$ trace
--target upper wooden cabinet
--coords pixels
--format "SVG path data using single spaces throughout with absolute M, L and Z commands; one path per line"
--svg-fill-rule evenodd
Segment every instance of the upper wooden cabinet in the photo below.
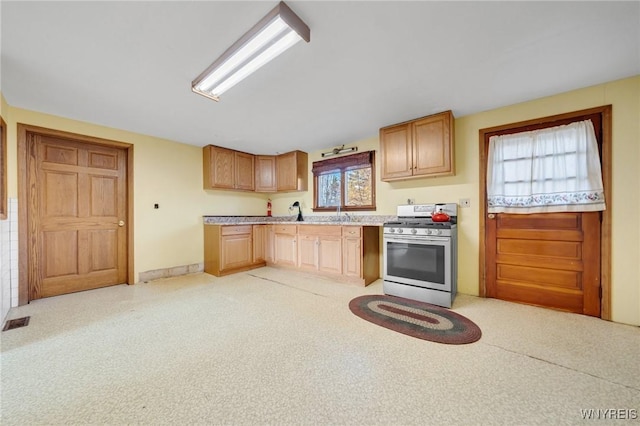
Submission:
M 208 145 L 203 148 L 203 185 L 205 189 L 229 189 L 254 191 L 254 155 L 219 147 Z
M 262 155 L 257 155 L 255 158 L 255 192 L 268 192 L 273 193 L 277 191 L 276 178 L 276 156 Z
M 221 188 L 234 189 L 235 170 L 234 159 L 234 151 L 213 146 L 205 146 L 203 149 L 203 183 L 205 189 L 212 188 Z
M 247 190 L 248 191 L 253 191 L 255 187 L 254 166 L 255 159 L 254 155 L 236 151 L 234 152 L 235 174 L 235 189 Z
M 275 156 L 261 155 L 255 155 L 215 146 L 209 145 L 203 148 L 203 183 L 205 189 L 226 189 L 273 193 L 277 192 L 306 191 L 308 186 L 308 154 L 299 150 Z
M 441 113 L 386 127 L 380 129 L 381 172 L 383 181 L 401 180 L 419 177 L 429 177 L 453 175 L 455 171 L 454 166 L 454 119 L 451 111 L 446 111 Z
M 276 183 L 278 192 L 299 191 L 306 191 L 308 186 L 308 157 L 307 153 L 300 151 L 294 151 L 276 156 Z

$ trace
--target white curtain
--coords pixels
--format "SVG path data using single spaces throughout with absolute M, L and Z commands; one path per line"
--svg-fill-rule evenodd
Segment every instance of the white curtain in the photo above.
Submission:
M 581 211 L 599 211 L 605 209 L 604 195 L 597 142 L 592 122 L 587 120 L 566 125 L 508 135 L 494 136 L 490 138 L 488 158 L 487 179 L 488 213 L 531 213 Z

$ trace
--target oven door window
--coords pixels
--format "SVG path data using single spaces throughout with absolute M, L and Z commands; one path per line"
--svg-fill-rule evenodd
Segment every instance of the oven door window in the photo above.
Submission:
M 428 282 L 445 286 L 446 281 L 445 246 L 439 245 L 395 242 L 386 242 L 387 251 L 386 260 L 386 275 L 411 280 L 424 282 Z

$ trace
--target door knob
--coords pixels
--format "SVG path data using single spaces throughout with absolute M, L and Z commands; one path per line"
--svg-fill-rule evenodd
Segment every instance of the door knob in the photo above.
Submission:
M 122 220 L 121 219 L 118 223 L 119 228 L 120 227 L 123 227 L 125 224 L 126 223 Z
M 495 214 L 491 213 L 492 214 L 488 214 L 488 218 L 490 219 L 494 219 L 495 218 Z

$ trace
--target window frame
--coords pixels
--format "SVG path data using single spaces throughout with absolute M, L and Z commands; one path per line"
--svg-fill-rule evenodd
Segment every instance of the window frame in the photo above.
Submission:
M 341 179 L 340 204 L 339 209 L 346 212 L 357 211 L 376 211 L 376 182 L 375 152 L 374 150 L 313 162 L 312 168 L 313 180 L 313 212 L 333 212 L 338 211 L 338 206 L 330 206 L 324 207 L 318 205 L 318 177 L 322 174 L 322 171 L 331 170 L 339 171 Z M 345 175 L 347 171 L 351 170 L 358 165 L 365 165 L 369 165 L 361 168 L 370 168 L 371 172 L 371 198 L 372 204 L 365 206 L 345 206 L 345 193 L 346 189 L 345 182 Z

